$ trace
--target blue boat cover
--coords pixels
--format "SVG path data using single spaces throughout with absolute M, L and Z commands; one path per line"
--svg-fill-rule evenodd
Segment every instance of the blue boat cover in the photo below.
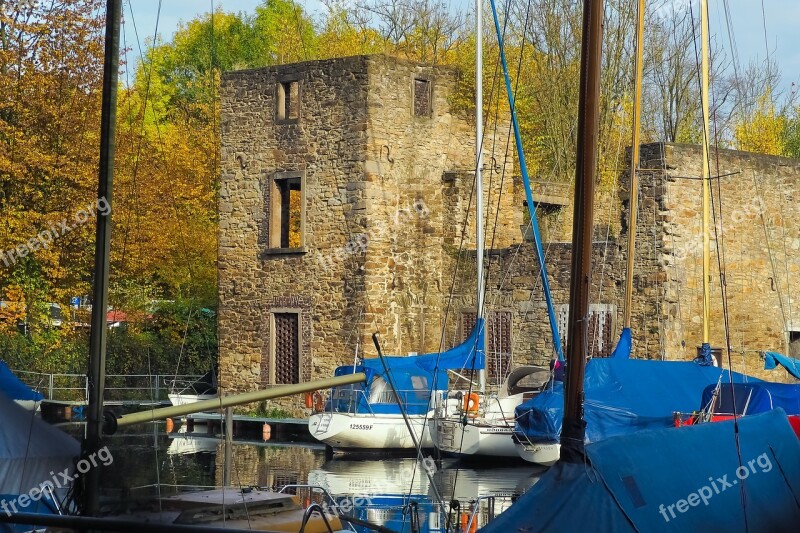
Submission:
M 770 370 L 775 368 L 779 365 L 784 367 L 791 375 L 800 380 L 800 360 L 789 357 L 773 352 L 765 352 L 765 369 Z
M 738 450 L 733 421 L 638 432 L 586 445 L 587 464 L 558 462 L 519 500 L 480 531 L 488 533 L 499 532 L 635 531 L 744 532 L 796 532 L 800 523 L 800 444 L 783 411 L 777 410 L 740 419 Z
M 630 358 L 632 346 L 632 336 L 630 328 L 623 328 L 618 342 L 610 356 L 612 358 L 619 358 L 626 359 Z
M 37 401 L 42 400 L 44 396 L 40 393 L 33 390 L 20 380 L 9 368 L 4 361 L 0 360 L 0 389 L 5 395 L 14 400 Z
M 800 384 L 789 384 L 765 382 L 757 383 L 721 383 L 712 412 L 719 414 L 754 414 L 766 412 L 781 407 L 788 415 L 800 415 Z M 717 385 L 710 385 L 703 391 L 701 409 L 711 404 L 717 389 Z
M 468 339 L 461 344 L 443 352 L 412 356 L 384 356 L 392 381 L 408 414 L 415 415 L 427 413 L 433 391 L 448 389 L 448 377 L 447 370 L 472 369 L 485 369 L 484 341 L 485 337 L 484 319 L 479 319 Z M 340 366 L 335 371 L 335 377 L 364 371 L 367 376 L 366 383 L 333 388 L 326 409 L 336 412 L 346 412 L 388 414 L 402 414 L 389 386 L 389 379 L 380 358 L 365 359 L 360 365 Z
M 673 426 L 674 412 L 692 412 L 698 408 L 698 402 L 706 386 L 718 383 L 721 377 L 724 382 L 761 382 L 757 379 L 735 373 L 718 368 L 685 361 L 662 361 L 608 358 L 594 358 L 587 363 L 585 378 L 585 413 L 587 442 L 594 442 L 608 437 L 646 429 L 652 429 Z M 564 385 L 556 382 L 533 398 L 517 407 L 515 432 L 521 440 L 533 442 L 557 442 L 560 438 L 564 401 Z

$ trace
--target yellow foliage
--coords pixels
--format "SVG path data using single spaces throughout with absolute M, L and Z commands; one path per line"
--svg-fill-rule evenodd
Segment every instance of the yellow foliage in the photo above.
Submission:
M 751 115 L 742 119 L 734 128 L 734 135 L 737 149 L 741 150 L 773 155 L 784 155 L 786 151 L 785 138 L 788 121 L 786 116 L 776 113 L 775 107 L 772 101 L 770 88 L 768 88 L 757 100 L 755 109 Z
M 5 287 L 3 294 L 3 302 L 0 306 L 0 333 L 7 334 L 11 334 L 16 332 L 18 323 L 25 320 L 26 314 L 26 310 L 23 291 L 18 285 L 12 284 Z

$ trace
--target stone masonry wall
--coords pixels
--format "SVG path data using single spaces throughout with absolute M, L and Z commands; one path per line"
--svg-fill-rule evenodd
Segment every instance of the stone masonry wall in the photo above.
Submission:
M 222 82 L 222 168 L 219 205 L 220 383 L 226 394 L 272 385 L 272 312 L 297 312 L 301 331 L 300 380 L 329 377 L 336 366 L 352 362 L 357 343 L 366 356 L 376 355 L 369 335 L 377 330 L 386 354 L 446 350 L 461 340 L 460 315 L 475 311 L 474 147 L 474 123 L 467 117 L 450 111 L 448 100 L 459 80 L 455 70 L 425 66 L 381 56 L 362 56 L 227 73 Z M 712 256 L 712 346 L 725 346 L 719 264 L 724 264 L 734 369 L 775 379 L 779 374 L 762 374 L 758 350 L 790 351 L 788 331 L 800 331 L 792 290 L 800 265 L 800 163 L 794 160 L 721 150 L 712 154 L 714 181 L 719 236 L 724 236 L 724 257 Z M 698 147 L 657 143 L 642 147 L 633 305 L 634 355 L 643 358 L 692 359 L 701 336 L 700 152 Z M 513 162 L 487 153 L 493 142 L 484 141 L 487 235 L 487 311 L 510 311 L 513 363 L 545 364 L 552 356 L 552 343 L 533 243 L 521 242 L 522 209 L 518 181 L 510 178 Z M 606 332 L 615 342 L 621 328 L 628 221 L 627 176 L 622 175 L 618 197 L 597 202 L 621 205 L 620 237 L 601 228 L 596 234 L 591 304 L 612 314 Z M 271 179 L 288 171 L 304 179 L 303 248 L 277 251 L 269 247 Z M 570 244 L 552 242 L 544 246 L 554 301 L 562 324 L 567 311 L 570 268 Z M 277 83 L 284 80 L 299 81 L 300 115 L 298 120 L 276 120 Z M 430 115 L 414 116 L 414 86 L 417 79 L 428 80 L 432 86 Z M 495 130 L 501 140 L 508 134 L 508 124 Z M 559 241 L 565 232 L 551 227 L 549 231 Z M 606 215 L 603 227 L 616 224 Z M 717 237 L 712 234 L 712 250 L 717 250 Z
M 725 318 L 720 281 L 721 269 L 726 282 L 733 369 L 773 380 L 782 378 L 779 372 L 764 372 L 759 352 L 769 350 L 789 352 L 787 332 L 796 328 L 792 303 L 792 281 L 800 267 L 800 208 L 797 203 L 800 180 L 800 162 L 790 159 L 726 150 L 712 150 L 710 158 L 712 169 L 712 196 L 716 217 L 711 220 L 711 305 L 710 336 L 712 347 L 725 347 Z M 700 147 L 659 143 L 643 146 L 640 167 L 647 170 L 640 173 L 640 213 L 637 228 L 637 250 L 633 315 L 634 349 L 637 356 L 673 359 L 692 359 L 702 339 L 702 219 L 701 154 Z M 627 210 L 627 191 L 622 189 L 621 193 Z M 622 229 L 627 239 L 626 220 Z
M 364 56 L 226 73 L 222 85 L 222 169 L 220 193 L 220 382 L 228 393 L 271 385 L 271 312 L 299 312 L 302 333 L 300 351 L 301 381 L 330 376 L 336 366 L 352 362 L 358 340 L 366 356 L 375 356 L 370 334 L 378 330 L 386 354 L 435 350 L 440 345 L 442 304 L 450 286 L 450 253 L 442 244 L 464 225 L 468 205 L 453 198 L 454 183 L 461 194 L 469 191 L 474 170 L 474 127 L 466 117 L 451 112 L 447 101 L 458 80 L 454 69 L 424 66 L 380 56 Z M 271 179 L 278 173 L 298 173 L 304 181 L 304 244 L 301 250 L 276 250 L 269 248 Z M 299 81 L 300 119 L 276 121 L 277 83 L 287 80 Z M 509 244 L 504 227 L 519 226 L 519 213 L 512 208 L 511 160 L 494 162 L 508 174 L 498 224 L 501 245 Z M 414 79 L 430 80 L 433 98 L 430 116 L 418 117 L 413 112 Z M 485 189 L 493 222 L 500 189 L 498 179 Z M 453 173 L 469 175 L 452 181 Z M 474 248 L 474 236 L 466 239 Z
M 222 171 L 220 193 L 220 352 L 221 384 L 229 392 L 247 390 L 270 385 L 270 313 L 276 310 L 299 311 L 301 324 L 301 380 L 330 375 L 345 353 L 353 353 L 344 331 L 358 317 L 363 304 L 363 256 L 359 234 L 367 221 L 367 211 L 354 184 L 363 176 L 364 150 L 367 138 L 366 129 L 367 58 L 357 57 L 227 73 L 222 84 Z M 276 172 L 299 172 L 305 177 L 304 249 L 294 254 L 271 253 L 267 243 L 270 180 Z M 300 81 L 300 120 L 276 123 L 276 84 L 285 78 Z M 333 357 L 319 357 L 315 354 L 337 354 Z

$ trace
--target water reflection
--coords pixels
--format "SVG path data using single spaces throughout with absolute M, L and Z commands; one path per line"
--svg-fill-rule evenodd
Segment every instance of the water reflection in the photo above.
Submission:
M 403 532 L 411 531 L 412 520 L 417 520 L 422 532 L 444 531 L 447 519 L 460 523 L 463 513 L 469 513 L 473 502 L 478 501 L 480 525 L 509 506 L 513 499 L 537 481 L 542 471 L 525 464 L 478 467 L 447 460 L 437 463 L 430 459 L 420 462 L 413 458 L 341 458 L 327 459 L 322 446 L 250 442 L 235 442 L 232 447 L 232 484 L 243 487 L 256 486 L 276 489 L 288 484 L 308 484 L 322 486 L 350 515 Z M 115 460 L 102 473 L 105 494 L 125 500 L 168 495 L 188 489 L 223 485 L 224 443 L 219 439 L 200 434 L 166 434 L 163 424 L 151 424 L 146 431 L 120 433 L 106 440 Z M 460 512 L 447 516 L 453 499 L 459 502 Z

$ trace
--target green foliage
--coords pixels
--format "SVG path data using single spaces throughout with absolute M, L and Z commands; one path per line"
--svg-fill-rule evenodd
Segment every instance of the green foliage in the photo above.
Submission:
M 254 411 L 250 413 L 251 416 L 261 418 L 284 419 L 293 417 L 292 413 L 279 407 L 271 406 L 268 401 L 262 401 Z
M 800 108 L 794 110 L 794 116 L 786 122 L 784 144 L 785 155 L 798 159 L 800 159 Z
M 163 302 L 140 324 L 129 325 L 123 328 L 115 328 L 109 333 L 107 373 L 121 374 L 158 373 L 203 374 L 214 365 L 217 359 L 216 317 L 214 312 L 207 308 L 200 309 L 191 303 L 179 301 L 180 302 Z

